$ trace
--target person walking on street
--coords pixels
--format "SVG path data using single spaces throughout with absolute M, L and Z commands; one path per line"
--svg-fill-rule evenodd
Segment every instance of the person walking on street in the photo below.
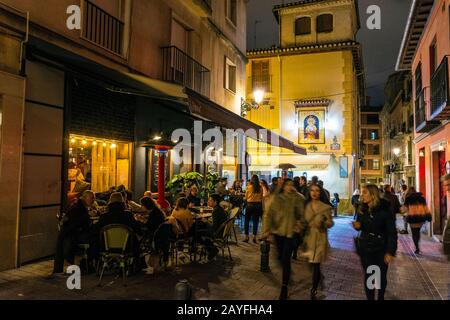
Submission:
M 306 198 L 308 194 L 308 191 L 307 180 L 305 176 L 301 176 L 300 179 L 300 193 Z
M 426 201 L 422 194 L 423 193 L 413 193 L 408 195 L 405 199 L 404 205 L 407 209 L 406 222 L 410 224 L 411 231 L 414 244 L 416 249 L 414 254 L 420 254 L 420 249 L 419 245 L 420 239 L 420 232 L 421 228 L 426 221 L 431 221 L 431 214 L 427 208 Z
M 390 203 L 390 207 L 389 205 L 391 211 L 394 215 L 398 214 L 400 211 L 400 207 L 401 207 L 399 199 L 392 191 L 392 187 L 389 185 L 385 185 L 384 188 L 383 198 L 389 202 Z
M 245 196 L 246 205 L 245 224 L 245 232 L 246 238 L 242 241 L 247 242 L 249 241 L 249 228 L 250 220 L 254 221 L 253 222 L 253 242 L 257 244 L 257 237 L 259 221 L 262 216 L 263 206 L 262 208 L 263 194 L 263 190 L 261 187 L 258 176 L 253 175 L 250 181 L 250 185 L 247 186 Z
M 272 182 L 269 187 L 269 190 L 271 194 L 272 194 L 278 191 L 281 186 L 282 182 L 282 179 L 279 177 L 274 177 L 273 179 L 272 177 Z
M 325 194 L 328 200 L 329 203 L 331 200 L 331 196 L 330 192 L 326 189 L 324 187 L 324 182 L 321 180 L 319 180 L 317 184 L 319 185 L 321 189 L 323 194 Z
M 286 179 L 278 192 L 272 198 L 267 211 L 264 217 L 262 240 L 267 240 L 270 235 L 274 236 L 278 254 L 278 259 L 281 264 L 283 269 L 282 276 L 282 286 L 279 300 L 286 300 L 288 296 L 288 288 L 291 272 L 291 259 L 294 246 L 294 237 L 295 233 L 301 233 L 302 225 L 304 210 L 304 198 L 296 191 L 292 180 Z
M 384 300 L 384 297 L 387 285 L 387 275 L 388 267 L 395 257 L 397 249 L 397 233 L 395 223 L 395 216 L 390 208 L 391 204 L 387 200 L 380 198 L 379 189 L 374 185 L 365 185 L 361 191 L 361 203 L 356 221 L 353 221 L 353 226 L 355 230 L 360 231 L 359 237 L 355 239 L 356 249 L 360 257 L 365 277 L 364 283 L 366 295 L 368 300 L 375 300 L 375 289 L 368 288 L 367 281 L 372 273 L 368 268 L 373 266 L 377 266 L 381 272 L 380 287 L 378 290 L 378 300 Z
M 305 218 L 307 225 L 307 232 L 305 237 L 304 252 L 301 254 L 308 259 L 312 270 L 312 279 L 311 300 L 316 300 L 319 284 L 323 282 L 324 277 L 321 273 L 321 264 L 323 264 L 327 258 L 329 245 L 328 238 L 328 229 L 334 225 L 333 219 L 331 215 L 331 208 L 328 204 L 321 201 L 322 188 L 317 184 L 312 184 L 309 189 L 310 195 L 305 204 Z
M 339 195 L 338 193 L 334 193 L 334 199 L 332 201 L 333 210 L 334 214 L 334 217 L 336 217 L 338 216 L 338 212 L 340 200 Z

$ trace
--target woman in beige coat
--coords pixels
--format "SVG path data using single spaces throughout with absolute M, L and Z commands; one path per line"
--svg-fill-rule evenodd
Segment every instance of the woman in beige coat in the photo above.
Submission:
M 273 235 L 275 240 L 278 251 L 278 259 L 281 264 L 283 269 L 282 276 L 282 286 L 280 296 L 280 300 L 286 300 L 288 297 L 288 288 L 291 272 L 291 262 L 292 252 L 294 248 L 294 234 L 299 232 L 303 220 L 304 200 L 303 196 L 296 192 L 294 185 L 292 180 L 288 179 L 284 181 L 280 190 L 272 196 L 267 211 L 264 216 L 263 231 L 262 239 L 267 240 L 269 235 Z
M 316 184 L 312 184 L 309 189 L 310 196 L 308 198 L 305 204 L 305 218 L 307 225 L 307 230 L 304 244 L 305 246 L 302 256 L 306 257 L 311 265 L 313 272 L 313 285 L 311 291 L 311 299 L 314 300 L 317 295 L 317 291 L 319 284 L 323 279 L 320 268 L 321 263 L 325 262 L 328 252 L 329 245 L 327 232 L 334 224 L 331 214 L 331 206 L 321 201 L 320 197 L 322 190 L 320 186 Z

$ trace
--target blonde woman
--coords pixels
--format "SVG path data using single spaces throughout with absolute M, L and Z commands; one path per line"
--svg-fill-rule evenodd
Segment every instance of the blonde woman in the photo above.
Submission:
M 315 300 L 317 295 L 318 286 L 323 280 L 323 276 L 321 273 L 321 264 L 324 263 L 327 257 L 329 245 L 328 238 L 328 229 L 332 227 L 334 224 L 331 214 L 331 206 L 321 200 L 321 196 L 323 189 L 317 184 L 312 184 L 309 188 L 309 196 L 305 204 L 305 218 L 307 225 L 307 232 L 305 238 L 305 248 L 302 256 L 307 258 L 313 271 L 312 278 L 311 300 Z
M 378 300 L 384 300 L 384 296 L 387 285 L 387 276 L 388 266 L 393 260 L 395 256 L 397 248 L 397 234 L 395 222 L 395 215 L 390 208 L 391 204 L 386 200 L 380 198 L 379 189 L 374 185 L 367 185 L 362 187 L 361 192 L 361 202 L 356 221 L 353 222 L 353 226 L 357 231 L 361 231 L 360 235 L 357 239 L 357 251 L 360 256 L 365 278 L 365 287 L 366 295 L 368 300 L 375 300 L 375 289 L 367 288 L 367 281 L 369 276 L 374 273 L 367 268 L 374 266 L 378 266 L 381 272 L 381 286 L 378 292 Z

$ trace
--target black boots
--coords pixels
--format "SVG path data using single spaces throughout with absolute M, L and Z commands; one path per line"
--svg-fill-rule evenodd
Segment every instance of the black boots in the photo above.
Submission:
M 288 294 L 288 286 L 286 285 L 282 285 L 281 292 L 279 298 L 279 300 L 287 300 Z

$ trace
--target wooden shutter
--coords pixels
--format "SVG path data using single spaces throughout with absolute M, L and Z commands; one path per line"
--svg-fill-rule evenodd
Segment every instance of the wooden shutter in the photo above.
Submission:
M 300 17 L 302 18 L 298 18 L 295 22 L 295 35 L 301 35 L 310 34 L 311 32 L 311 18 L 307 17 Z
M 329 14 L 324 14 L 317 17 L 317 32 L 329 32 L 333 31 L 333 15 Z

